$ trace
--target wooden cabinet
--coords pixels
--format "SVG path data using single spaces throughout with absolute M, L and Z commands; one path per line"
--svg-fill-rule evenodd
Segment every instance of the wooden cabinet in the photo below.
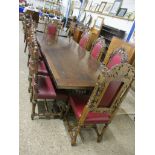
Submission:
M 106 46 L 106 50 L 103 56 L 102 55 L 101 61 L 103 61 L 109 46 L 111 41 L 114 36 L 119 37 L 117 38 L 123 39 L 125 35 L 125 31 L 114 28 L 106 25 L 103 25 L 101 31 L 100 32 L 100 36 L 103 36 L 105 40 Z
M 114 28 L 106 25 L 103 25 L 101 30 L 100 35 L 104 37 L 105 39 L 106 45 L 107 43 L 107 48 L 108 48 L 112 38 L 115 36 L 121 39 L 123 39 L 125 35 L 125 31 Z

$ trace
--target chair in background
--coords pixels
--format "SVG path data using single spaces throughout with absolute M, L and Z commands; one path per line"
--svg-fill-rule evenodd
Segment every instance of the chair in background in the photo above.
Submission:
M 110 69 L 114 66 L 122 63 L 128 63 L 129 62 L 128 55 L 127 51 L 123 48 L 119 48 L 115 50 L 111 53 L 111 54 L 109 58 L 109 60 L 106 66 L 109 70 Z
M 48 23 L 46 28 L 45 29 L 45 36 L 48 41 L 56 41 L 58 38 L 58 27 L 56 23 Z
M 90 30 L 90 35 L 91 33 L 90 38 L 88 45 L 87 44 L 87 49 L 89 52 L 91 48 L 94 41 L 98 39 L 96 38 L 99 38 L 102 27 L 104 23 L 104 18 L 101 17 L 97 17 L 92 28 Z
M 72 22 L 74 21 L 70 22 L 69 29 L 68 38 L 69 36 L 69 42 L 72 36 L 73 37 L 75 30 L 76 26 L 76 22 Z
M 83 49 L 86 49 L 89 42 L 90 36 L 90 32 L 89 34 L 88 30 L 85 30 L 85 32 L 83 32 L 82 36 L 79 42 L 79 46 Z
M 69 100 L 69 104 L 71 107 L 75 116 L 77 121 L 77 125 L 73 127 L 69 122 L 67 118 L 67 120 L 69 128 L 68 130 L 71 137 L 71 145 L 75 145 L 77 137 L 80 132 L 81 128 L 86 126 L 90 126 L 94 128 L 97 134 L 97 142 L 99 142 L 102 140 L 103 134 L 108 125 L 110 124 L 118 109 L 129 88 L 134 77 L 134 69 L 131 65 L 126 63 L 122 63 L 122 64 L 117 65 L 112 68 L 109 70 L 102 72 L 98 77 L 98 79 L 95 87 L 90 97 L 91 98 L 79 96 L 81 97 L 71 96 L 70 96 Z M 97 126 L 97 124 L 104 124 L 104 125 L 100 133 L 99 132 Z M 120 83 L 119 88 L 115 87 L 115 82 L 119 82 Z
M 128 57 L 128 63 L 131 64 L 134 62 L 135 54 L 135 49 L 134 45 L 133 45 L 122 40 L 116 37 L 113 37 L 111 42 L 110 44 L 104 60 L 103 62 L 106 66 L 108 63 L 109 59 L 112 52 L 119 48 L 124 48 L 127 53 Z
M 35 60 L 35 64 L 37 65 L 37 75 L 49 75 L 49 73 L 47 69 L 43 58 L 42 60 L 40 57 L 39 50 L 39 48 L 37 44 L 36 42 L 35 44 L 35 40 L 32 44 L 34 45 L 34 48 L 32 49 L 31 50 L 30 58 L 28 62 L 29 69 L 31 67 Z M 29 82 L 29 86 L 28 91 L 31 92 L 32 92 L 32 88 L 31 86 L 32 80 L 32 76 L 33 76 L 32 72 L 29 72 L 29 76 L 28 78 Z M 32 97 L 31 95 L 30 101 L 32 101 Z M 36 51 L 35 53 L 33 52 Z
M 39 73 L 39 61 L 38 63 L 39 57 L 38 50 L 35 50 L 39 48 L 35 48 L 33 52 L 33 58 L 30 64 L 29 65 L 29 71 L 32 79 L 31 82 L 31 87 L 32 89 L 31 94 L 32 110 L 31 119 L 33 120 L 35 116 L 39 116 L 43 117 L 48 118 L 55 116 L 63 117 L 61 116 L 63 115 L 65 108 L 62 106 L 66 106 L 61 104 L 58 106 L 57 107 L 59 108 L 59 112 L 57 113 L 51 112 L 52 109 L 49 109 L 48 105 L 47 104 L 47 100 L 51 100 L 52 101 L 54 106 L 58 105 L 57 104 L 56 100 L 61 100 L 66 101 L 68 97 L 62 92 L 56 90 L 54 85 L 49 75 L 47 73 L 46 75 L 41 73 Z M 44 105 L 46 111 L 42 114 L 38 113 L 36 113 L 35 109 L 37 104 L 38 105 L 40 104 Z
M 105 41 L 103 37 L 101 37 L 97 39 L 94 43 L 91 50 L 91 56 L 98 60 L 99 61 L 100 61 L 102 56 L 105 51 L 106 46 Z
M 29 32 L 31 27 L 32 21 L 32 17 L 28 15 L 26 15 L 24 16 L 23 25 L 24 35 L 24 39 L 25 45 L 24 52 L 25 54 L 28 43 L 28 40 L 27 40 L 29 36 L 30 32 Z

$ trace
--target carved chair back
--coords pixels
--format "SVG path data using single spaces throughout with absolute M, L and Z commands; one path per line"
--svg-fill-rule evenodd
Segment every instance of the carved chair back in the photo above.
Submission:
M 69 36 L 73 36 L 74 32 L 75 32 L 76 24 L 75 22 L 71 22 L 70 24 L 69 31 Z
M 107 64 L 107 68 L 110 69 L 115 65 L 122 63 L 127 63 L 128 61 L 128 55 L 125 49 L 123 48 L 119 48 L 117 49 L 111 53 L 109 60 Z
M 54 23 L 49 23 L 47 27 L 47 33 L 48 35 L 52 35 L 55 36 L 57 32 L 57 25 Z
M 94 89 L 84 109 L 79 122 L 83 124 L 89 112 L 102 113 L 106 113 L 110 115 L 112 120 L 112 117 L 118 108 L 126 93 L 134 78 L 134 67 L 131 65 L 126 63 L 122 63 L 113 67 L 109 70 L 106 72 L 102 73 L 98 76 L 98 80 Z M 121 82 L 121 86 L 120 86 L 118 91 L 116 93 L 114 85 L 113 87 L 112 84 L 114 82 L 117 81 Z M 110 99 L 109 101 L 109 96 L 114 96 Z
M 52 21 L 53 22 L 50 21 L 47 25 L 46 27 L 45 25 L 45 31 L 44 29 L 45 35 L 48 41 L 50 41 L 50 39 L 53 39 L 51 41 L 54 41 L 58 39 L 58 35 L 59 31 L 58 28 L 58 24 Z
M 106 65 L 108 64 L 110 56 L 112 52 L 119 48 L 121 48 L 125 49 L 126 53 L 127 51 L 128 59 L 128 63 L 131 64 L 134 62 L 135 54 L 134 56 L 135 52 L 135 48 L 134 45 L 133 45 L 122 40 L 116 37 L 113 37 L 108 49 L 108 50 L 103 63 Z
M 99 62 L 101 59 L 102 55 L 105 51 L 106 46 L 105 41 L 103 37 L 101 37 L 97 39 L 94 43 L 91 50 L 91 56 L 98 60 Z
M 85 30 L 83 33 L 81 38 L 79 42 L 79 46 L 84 49 L 86 49 L 87 46 L 89 42 L 90 36 L 89 32 L 87 31 L 89 30 Z

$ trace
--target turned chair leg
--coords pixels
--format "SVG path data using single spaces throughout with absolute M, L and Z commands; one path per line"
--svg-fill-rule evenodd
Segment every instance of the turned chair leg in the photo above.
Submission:
M 27 66 L 29 66 L 30 54 L 28 54 L 28 57 Z
M 102 129 L 101 133 L 99 134 L 98 132 L 97 136 L 98 134 L 97 141 L 97 142 L 101 142 L 101 141 L 103 137 L 103 135 L 108 125 L 109 124 L 105 124 Z
M 32 102 L 32 110 L 31 119 L 34 120 L 35 112 L 36 102 Z
M 75 131 L 74 135 L 72 135 L 72 137 L 71 137 L 71 145 L 74 146 L 76 145 L 76 140 L 79 133 L 80 133 L 81 126 L 80 125 L 77 126 L 77 129 Z M 71 131 L 74 132 L 74 131 Z M 73 130 L 74 130 L 74 129 Z
M 24 53 L 26 53 L 27 46 L 27 42 L 26 40 L 25 50 L 24 48 Z
M 28 92 L 30 93 L 32 88 L 31 89 L 32 77 L 29 76 L 28 80 L 29 82 Z
M 31 90 L 30 102 L 32 102 L 33 98 L 33 90 Z
M 26 40 L 26 35 L 24 33 L 24 44 Z

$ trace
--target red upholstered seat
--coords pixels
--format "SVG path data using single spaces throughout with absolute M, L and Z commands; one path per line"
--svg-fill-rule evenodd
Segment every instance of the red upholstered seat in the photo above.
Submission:
M 89 39 L 89 34 L 87 33 L 85 34 L 84 34 L 82 38 L 80 40 L 79 44 L 81 48 L 85 48 L 86 45 Z
M 83 111 L 85 105 L 86 105 L 89 98 L 90 97 L 79 97 L 73 96 L 69 98 L 69 102 L 72 107 L 73 110 L 75 114 L 77 119 L 79 119 L 80 118 Z M 99 113 L 89 112 L 85 121 L 86 124 L 101 123 L 108 123 L 110 119 L 110 115 L 107 113 Z
M 37 98 L 40 99 L 52 99 L 56 97 L 56 93 L 50 78 L 49 76 L 38 76 L 38 87 Z
M 96 44 L 95 45 L 92 50 L 91 55 L 93 57 L 97 59 L 99 56 L 102 46 L 101 42 L 99 42 Z
M 39 61 L 38 66 L 38 73 L 47 74 L 48 74 L 48 70 L 46 68 L 44 61 Z

